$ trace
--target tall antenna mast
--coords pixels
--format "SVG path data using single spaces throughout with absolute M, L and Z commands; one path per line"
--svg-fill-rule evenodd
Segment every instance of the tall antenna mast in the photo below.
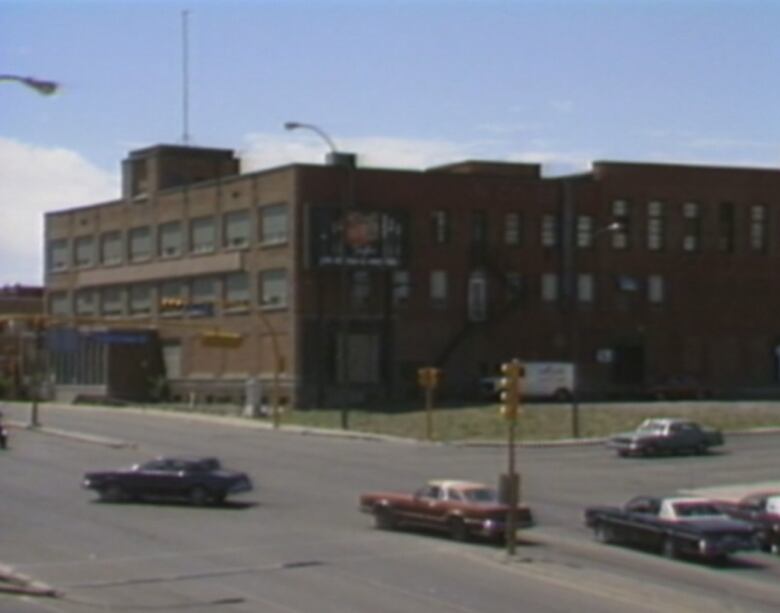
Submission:
M 188 24 L 189 10 L 182 10 L 182 108 L 183 118 L 182 116 L 183 125 L 182 140 L 185 145 L 189 144 L 190 135 L 189 134 L 189 59 L 188 36 Z

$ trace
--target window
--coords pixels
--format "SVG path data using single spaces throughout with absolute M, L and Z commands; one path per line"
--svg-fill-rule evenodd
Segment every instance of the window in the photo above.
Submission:
M 237 272 L 226 275 L 224 279 L 224 311 L 231 313 L 237 313 L 248 312 L 250 303 L 249 286 L 249 278 L 247 273 L 243 272 Z
M 228 248 L 241 248 L 249 246 L 250 232 L 250 223 L 249 212 L 245 210 L 243 211 L 234 211 L 226 213 L 223 218 L 224 238 L 224 245 Z
M 476 271 L 471 273 L 468 284 L 468 293 L 467 297 L 468 313 L 469 320 L 475 322 L 484 322 L 487 318 L 487 280 L 484 271 Z
M 273 205 L 260 207 L 260 242 L 266 245 L 284 243 L 288 241 L 289 222 L 288 221 L 288 207 L 284 204 Z
M 149 285 L 135 285 L 130 287 L 129 296 L 129 310 L 131 315 L 148 315 L 151 311 L 151 291 Z
M 630 225 L 630 209 L 629 202 L 625 200 L 620 199 L 612 201 L 612 218 L 620 225 L 615 231 L 611 232 L 611 240 L 612 248 L 616 250 L 623 250 L 628 249 L 629 245 Z
M 49 297 L 49 310 L 52 316 L 66 316 L 71 314 L 69 294 L 65 292 L 59 292 L 57 293 L 52 293 Z
M 209 317 L 214 315 L 214 307 L 217 298 L 216 279 L 212 277 L 200 277 L 192 280 L 190 284 L 190 300 L 187 311 L 188 315 L 195 317 Z
M 178 221 L 173 221 L 159 225 L 159 252 L 161 257 L 164 258 L 180 256 L 183 251 L 182 223 Z
M 663 202 L 657 201 L 649 201 L 647 207 L 647 232 L 646 241 L 647 249 L 651 251 L 659 251 L 663 249 L 665 236 L 664 207 Z
M 541 279 L 541 297 L 543 302 L 555 302 L 558 298 L 559 289 L 558 276 L 553 273 L 543 273 Z
M 105 316 L 122 316 L 124 308 L 123 302 L 124 298 L 124 293 L 122 289 L 118 287 L 109 287 L 101 289 L 101 314 Z
M 522 246 L 522 215 L 518 212 L 510 212 L 505 215 L 504 220 L 504 241 L 507 246 Z
M 358 309 L 366 307 L 370 298 L 371 292 L 371 278 L 369 272 L 364 270 L 352 271 L 351 286 L 351 298 L 352 306 Z
M 287 271 L 283 269 L 276 269 L 259 272 L 259 303 L 262 308 L 282 308 L 287 306 L 288 294 L 288 290 Z
M 430 272 L 430 296 L 431 302 L 434 308 L 443 308 L 447 306 L 448 292 L 448 280 L 447 271 L 435 270 Z
M 90 316 L 96 314 L 97 300 L 96 291 L 89 289 L 77 291 L 75 295 L 75 309 L 76 315 L 83 316 Z
M 649 276 L 647 285 L 648 297 L 649 302 L 656 304 L 662 303 L 664 300 L 664 278 L 660 275 L 655 274 Z
M 190 239 L 191 251 L 194 254 L 207 253 L 213 252 L 216 247 L 216 232 L 215 221 L 212 216 L 192 219 L 190 223 Z
M 449 215 L 448 211 L 442 210 L 436 210 L 431 212 L 431 236 L 434 243 L 439 244 L 445 244 L 449 242 L 450 238 L 450 230 Z
M 118 231 L 113 231 L 102 234 L 100 241 L 100 262 L 104 265 L 114 265 L 122 262 L 122 234 Z
M 733 203 L 722 203 L 719 205 L 718 220 L 718 250 L 725 253 L 733 253 L 735 248 L 735 208 Z
M 541 227 L 541 243 L 543 247 L 552 247 L 556 246 L 558 237 L 557 217 L 552 214 L 546 214 L 542 216 Z
M 402 306 L 408 303 L 411 292 L 410 272 L 403 270 L 394 270 L 392 278 L 393 287 L 392 288 L 392 298 L 394 306 Z
M 750 231 L 749 242 L 752 251 L 760 253 L 767 253 L 767 241 L 768 237 L 767 230 L 767 207 L 764 205 L 754 205 L 750 207 Z
M 594 279 L 593 274 L 587 273 L 578 274 L 577 279 L 577 296 L 579 301 L 585 303 L 592 303 L 594 300 Z
M 129 230 L 129 262 L 136 262 L 146 260 L 152 256 L 152 249 L 151 232 L 149 227 L 140 227 Z
M 692 202 L 685 202 L 682 207 L 683 219 L 683 228 L 682 247 L 684 251 L 689 252 L 697 251 L 700 247 L 701 235 L 701 228 L 700 211 L 698 203 Z
M 590 248 L 593 244 L 593 231 L 594 221 L 592 216 L 582 215 L 578 215 L 576 222 L 576 245 L 580 248 Z
M 48 268 L 50 272 L 54 272 L 67 269 L 69 264 L 69 247 L 67 239 L 57 239 L 59 240 L 54 240 L 49 243 L 48 263 Z
M 523 282 L 522 275 L 517 272 L 507 272 L 505 276 L 505 295 L 507 303 L 519 301 L 522 297 L 523 293 Z
M 94 244 L 93 237 L 89 236 L 87 237 L 80 237 L 75 240 L 75 265 L 78 267 L 88 267 L 94 265 L 95 261 Z
M 159 311 L 161 316 L 168 317 L 172 317 L 179 316 L 183 313 L 185 304 L 185 286 L 183 282 L 179 281 L 168 281 L 162 283 L 159 287 Z
M 471 238 L 472 244 L 483 245 L 488 241 L 488 220 L 486 211 L 482 210 L 477 210 L 472 212 L 472 228 Z

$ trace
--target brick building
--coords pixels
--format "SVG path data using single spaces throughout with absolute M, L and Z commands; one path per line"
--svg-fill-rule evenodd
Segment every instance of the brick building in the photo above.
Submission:
M 539 165 L 472 161 L 418 171 L 358 167 L 350 154 L 332 155 L 327 165 L 296 164 L 243 174 L 232 150 L 158 146 L 130 153 L 123 167 L 123 195 L 116 201 L 56 211 L 46 215 L 47 309 L 52 321 L 78 323 L 79 333 L 50 347 L 60 392 L 91 386 L 108 394 L 145 396 L 154 379 L 164 376 L 176 396 L 197 393 L 210 399 L 240 398 L 250 376 L 267 384 L 282 362 L 284 397 L 297 406 L 355 404 L 416 396 L 416 369 L 430 364 L 444 369 L 444 396 L 467 399 L 477 395 L 479 378 L 494 374 L 499 364 L 510 358 L 577 362 L 579 393 L 588 398 L 644 393 L 655 384 L 683 378 L 722 396 L 770 396 L 779 392 L 780 327 L 773 320 L 780 303 L 777 285 L 780 227 L 776 194 L 780 193 L 780 170 L 596 162 L 588 174 L 543 178 Z M 207 331 L 228 331 L 242 338 L 233 348 L 208 346 L 201 341 Z M 113 385 L 111 373 L 126 373 L 127 382 Z

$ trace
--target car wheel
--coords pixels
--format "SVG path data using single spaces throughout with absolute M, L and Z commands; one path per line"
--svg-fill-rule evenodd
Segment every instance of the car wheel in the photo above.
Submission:
M 189 495 L 189 499 L 192 504 L 196 506 L 201 506 L 205 505 L 209 501 L 209 497 L 208 493 L 204 487 L 200 486 L 195 486 L 190 490 Z
M 121 502 L 125 497 L 125 493 L 122 487 L 115 483 L 103 488 L 99 491 L 100 500 L 107 502 Z
M 673 538 L 668 537 L 663 540 L 661 550 L 663 556 L 669 559 L 675 559 L 677 556 L 677 551 Z
M 605 525 L 602 523 L 598 523 L 594 528 L 594 536 L 596 541 L 600 543 L 607 544 L 611 544 L 615 542 L 614 531 L 610 526 Z
M 388 530 L 394 530 L 397 526 L 397 522 L 393 513 L 389 508 L 381 507 L 374 510 L 374 524 L 377 529 Z
M 460 518 L 452 518 L 449 522 L 449 531 L 450 535 L 454 540 L 462 542 L 469 540 L 469 534 L 465 522 Z

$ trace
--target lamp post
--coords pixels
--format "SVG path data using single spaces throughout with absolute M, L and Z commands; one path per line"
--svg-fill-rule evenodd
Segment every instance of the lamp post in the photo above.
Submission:
M 342 155 L 338 150 L 332 138 L 318 126 L 313 124 L 294 121 L 284 122 L 284 128 L 289 131 L 300 129 L 308 130 L 317 134 L 326 144 L 330 151 L 326 161 L 334 165 L 344 165 L 347 175 L 347 192 L 341 203 L 342 213 L 341 217 L 340 248 L 341 257 L 340 266 L 340 297 L 341 303 L 339 328 L 341 340 L 340 346 L 337 339 L 337 375 L 341 374 L 344 383 L 348 386 L 350 381 L 349 372 L 349 306 L 348 283 L 348 267 L 346 259 L 346 220 L 349 209 L 353 202 L 353 182 L 354 178 L 352 156 Z M 349 412 L 343 400 L 340 412 L 341 427 L 345 430 L 349 429 Z
M 578 380 L 579 343 L 577 276 L 578 274 L 576 256 L 577 245 L 576 234 L 577 219 L 573 185 L 568 180 L 564 185 L 562 220 L 562 242 L 563 293 L 564 315 L 567 320 L 568 351 L 573 370 L 570 399 L 571 405 L 571 430 L 573 438 L 580 438 L 580 426 Z M 593 231 L 590 237 L 592 242 L 599 235 L 620 231 L 623 227 L 619 221 L 614 221 Z
M 17 75 L 12 75 L 2 74 L 0 77 L 0 81 L 5 81 L 18 82 L 34 90 L 41 95 L 51 95 L 57 92 L 60 88 L 60 84 L 56 82 Z

